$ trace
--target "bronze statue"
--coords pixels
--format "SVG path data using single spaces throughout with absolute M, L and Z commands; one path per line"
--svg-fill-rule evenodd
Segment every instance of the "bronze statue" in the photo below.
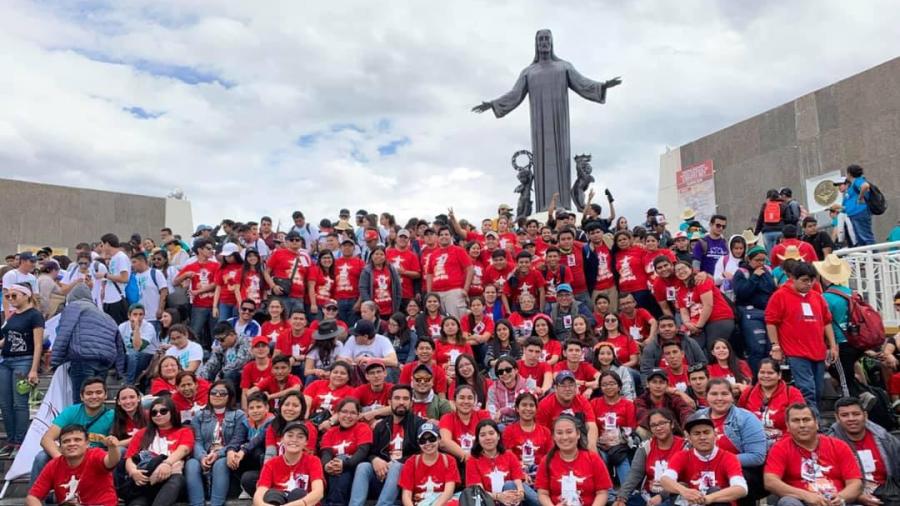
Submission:
M 570 88 L 584 98 L 596 102 L 605 103 L 607 90 L 622 83 L 619 77 L 603 82 L 594 81 L 579 74 L 569 62 L 559 59 L 554 53 L 551 31 L 545 29 L 537 32 L 535 38 L 535 55 L 532 63 L 521 72 L 512 90 L 497 99 L 481 104 L 471 109 L 478 114 L 491 109 L 499 119 L 513 110 L 528 96 L 530 108 L 532 150 L 535 168 L 535 198 L 538 211 L 546 210 L 554 193 L 560 193 L 558 204 L 567 209 L 570 204 L 571 175 L 568 94 Z
M 576 164 L 576 180 L 572 188 L 572 198 L 576 211 L 582 211 L 585 207 L 586 203 L 585 198 L 585 193 L 589 187 L 595 180 L 592 174 L 591 158 L 591 154 L 582 154 L 574 157 Z
M 532 205 L 531 194 L 532 184 L 534 177 L 532 170 L 533 164 L 533 158 L 531 153 L 526 150 L 520 150 L 513 155 L 511 162 L 513 167 L 517 172 L 517 178 L 520 183 L 513 191 L 519 194 L 516 215 L 516 219 L 532 215 Z M 527 155 L 528 161 L 527 165 L 521 166 L 517 165 L 516 161 L 520 155 Z

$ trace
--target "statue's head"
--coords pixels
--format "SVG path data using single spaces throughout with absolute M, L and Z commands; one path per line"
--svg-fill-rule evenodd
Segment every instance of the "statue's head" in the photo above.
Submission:
M 548 57 L 553 60 L 557 60 L 553 48 L 552 32 L 548 29 L 541 29 L 536 32 L 535 39 L 535 56 L 534 61 L 537 62 L 541 56 Z
M 529 182 L 530 178 L 531 178 L 531 174 L 530 170 L 526 169 L 519 169 L 521 170 L 517 170 L 517 178 L 519 182 L 525 183 Z
M 590 164 L 592 154 L 581 154 L 574 157 L 576 164 L 576 171 L 579 173 L 583 173 L 588 174 L 592 172 L 592 168 Z

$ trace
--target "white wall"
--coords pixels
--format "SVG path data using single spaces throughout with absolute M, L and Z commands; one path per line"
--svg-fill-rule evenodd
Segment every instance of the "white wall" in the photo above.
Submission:
M 660 155 L 660 164 L 658 182 L 658 186 L 657 207 L 661 213 L 665 214 L 669 224 L 667 228 L 673 233 L 677 231 L 681 221 L 680 217 L 682 210 L 678 206 L 676 179 L 676 172 L 681 169 L 681 161 L 680 148 L 673 148 Z
M 194 228 L 192 214 L 192 209 L 190 201 L 167 198 L 165 204 L 165 226 L 171 228 L 174 234 L 180 235 L 184 240 L 188 240 L 194 232 Z

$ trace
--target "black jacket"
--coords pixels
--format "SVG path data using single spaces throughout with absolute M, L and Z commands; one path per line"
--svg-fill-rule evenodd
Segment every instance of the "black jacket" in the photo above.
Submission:
M 388 449 L 392 435 L 393 416 L 388 416 L 377 423 L 373 431 L 373 442 L 367 459 L 370 463 L 377 457 L 389 462 L 391 460 Z M 420 449 L 417 440 L 418 429 L 426 421 L 410 411 L 406 416 L 402 422 L 404 430 L 403 455 L 401 461 L 404 463 L 409 456 L 420 453 Z

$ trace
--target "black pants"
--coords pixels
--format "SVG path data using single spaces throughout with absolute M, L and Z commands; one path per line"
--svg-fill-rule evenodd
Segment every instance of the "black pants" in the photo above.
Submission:
M 105 303 L 103 305 L 103 311 L 114 319 L 117 325 L 129 320 L 128 319 L 128 303 L 123 299 L 118 302 L 109 304 Z
M 296 489 L 289 492 L 283 492 L 275 490 L 268 490 L 264 496 L 263 502 L 268 505 L 280 506 L 290 502 L 299 500 L 306 496 L 307 492 L 302 489 Z
M 181 474 L 173 474 L 165 481 L 152 486 L 135 487 L 131 498 L 126 499 L 127 506 L 169 506 L 176 503 L 178 499 L 185 487 L 185 477 Z
M 756 467 L 743 467 L 742 469 L 748 488 L 748 495 L 738 501 L 738 506 L 755 506 L 756 502 L 760 499 L 768 496 L 768 492 L 765 490 L 763 478 L 763 466 Z

